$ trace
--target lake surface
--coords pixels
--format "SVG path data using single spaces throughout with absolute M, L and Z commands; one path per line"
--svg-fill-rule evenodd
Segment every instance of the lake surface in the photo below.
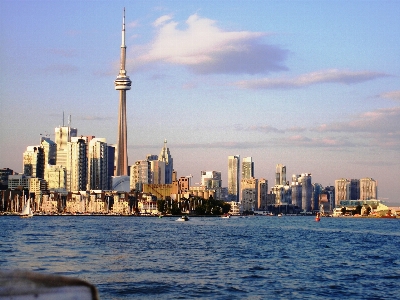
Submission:
M 36 216 L 31 219 L 6 216 L 0 218 L 0 270 L 21 269 L 80 278 L 88 281 L 97 287 L 101 299 L 186 299 L 190 298 L 223 299 L 400 299 L 400 219 L 321 218 L 321 222 L 315 222 L 313 217 L 234 217 L 229 219 L 192 217 L 189 222 L 175 222 L 176 218 L 69 216 Z

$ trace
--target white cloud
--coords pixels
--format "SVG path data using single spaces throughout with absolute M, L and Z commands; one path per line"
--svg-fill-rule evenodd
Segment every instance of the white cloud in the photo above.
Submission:
M 239 31 L 225 31 L 217 27 L 216 22 L 206 18 L 202 18 L 195 14 L 189 17 L 186 21 L 186 28 L 182 29 L 178 28 L 179 23 L 173 21 L 171 16 L 167 15 L 158 18 L 153 24 L 157 30 L 156 38 L 147 47 L 142 47 L 146 52 L 138 57 L 133 61 L 134 66 L 156 63 L 157 62 L 186 66 L 193 72 L 202 74 L 213 73 L 246 73 L 251 74 L 274 71 L 287 70 L 283 63 L 287 55 L 287 50 L 282 49 L 277 46 L 262 44 L 260 39 L 268 34 L 261 32 Z
M 245 80 L 236 82 L 236 85 L 241 88 L 250 89 L 284 89 L 299 88 L 315 84 L 326 83 L 331 83 L 352 84 L 389 76 L 389 75 L 383 73 L 367 71 L 355 71 L 331 69 L 329 70 L 325 70 L 304 74 L 294 78 L 266 78 L 251 80 Z

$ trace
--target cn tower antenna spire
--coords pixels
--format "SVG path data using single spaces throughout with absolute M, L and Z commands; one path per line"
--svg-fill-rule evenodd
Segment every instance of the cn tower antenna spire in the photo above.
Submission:
M 126 91 L 131 89 L 131 81 L 126 74 L 125 66 L 126 64 L 126 56 L 125 33 L 125 7 L 123 11 L 122 28 L 122 38 L 120 60 L 120 68 L 119 73 L 115 81 L 115 89 L 119 91 L 119 102 L 118 125 L 118 132 L 117 143 L 115 176 L 128 175 L 128 167 L 127 144 L 127 131 L 126 108 Z

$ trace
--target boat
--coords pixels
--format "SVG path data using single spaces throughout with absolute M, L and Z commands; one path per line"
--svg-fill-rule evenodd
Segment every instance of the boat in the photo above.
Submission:
M 220 217 L 226 219 L 231 217 L 230 216 L 229 214 L 225 214 Z
M 185 215 L 186 216 L 182 216 L 182 217 L 177 219 L 176 221 L 184 222 L 185 221 L 189 221 L 189 218 Z
M 33 215 L 30 205 L 30 198 L 29 198 L 26 203 L 20 215 L 21 218 L 29 218 L 33 217 Z
M 320 215 L 319 211 L 316 215 L 315 221 L 319 222 L 320 220 Z
M 280 213 L 276 216 L 281 217 L 283 216 L 282 213 Z

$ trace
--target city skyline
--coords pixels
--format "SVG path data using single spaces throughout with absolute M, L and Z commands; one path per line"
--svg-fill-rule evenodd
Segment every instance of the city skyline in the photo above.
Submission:
M 221 171 L 226 187 L 228 169 L 225 157 L 235 154 L 253 158 L 255 177 L 274 182 L 275 167 L 279 162 L 287 167 L 287 179 L 293 174 L 312 173 L 314 182 L 333 186 L 336 179 L 372 177 L 379 182 L 378 198 L 398 205 L 397 180 L 400 176 L 400 87 L 399 80 L 400 60 L 398 54 L 400 47 L 400 3 L 375 1 L 303 2 L 298 1 L 276 2 L 254 1 L 250 5 L 241 1 L 201 2 L 165 1 L 162 7 L 157 1 L 137 2 L 115 1 L 111 7 L 108 2 L 46 2 L 4 1 L 0 3 L 0 42 L 8 47 L 1 48 L 1 148 L 0 167 L 8 167 L 22 173 L 22 157 L 27 146 L 38 144 L 40 133 L 54 139 L 52 129 L 61 124 L 63 111 L 72 116 L 71 127 L 78 128 L 78 135 L 93 135 L 114 145 L 118 117 L 113 82 L 120 65 L 119 54 L 115 46 L 121 42 L 121 10 L 126 6 L 128 35 L 126 39 L 127 53 L 126 70 L 130 75 L 134 92 L 127 104 L 129 165 L 159 151 L 160 143 L 167 138 L 178 176 L 194 175 L 193 182 L 199 182 L 201 170 Z

